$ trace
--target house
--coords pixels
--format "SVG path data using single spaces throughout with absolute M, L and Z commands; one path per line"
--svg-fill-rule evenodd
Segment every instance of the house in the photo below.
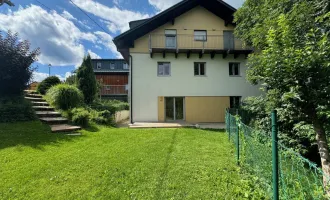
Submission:
M 185 121 L 191 123 L 216 122 L 225 122 L 225 108 L 238 106 L 243 98 L 250 96 L 256 96 L 261 94 L 257 86 L 253 86 L 246 81 L 246 58 L 254 50 L 244 45 L 241 41 L 234 36 L 235 23 L 233 21 L 234 8 L 220 0 L 184 0 L 179 3 L 149 19 L 130 22 L 130 29 L 115 38 L 114 42 L 118 50 L 130 66 L 130 89 L 131 123 L 138 122 L 156 122 Z
M 128 64 L 125 60 L 121 59 L 92 59 L 92 64 L 97 81 L 101 84 L 101 90 L 100 92 L 101 98 L 111 99 L 115 99 L 125 101 L 127 101 L 128 89 L 128 80 L 129 68 Z

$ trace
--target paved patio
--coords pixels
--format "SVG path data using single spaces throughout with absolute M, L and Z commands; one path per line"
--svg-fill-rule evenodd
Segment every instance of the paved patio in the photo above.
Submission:
M 205 123 L 195 124 L 183 122 L 162 123 L 155 122 L 137 122 L 133 124 L 129 124 L 129 128 L 136 128 L 134 129 L 143 128 L 178 128 L 189 127 L 193 128 L 210 129 L 225 129 L 225 123 Z

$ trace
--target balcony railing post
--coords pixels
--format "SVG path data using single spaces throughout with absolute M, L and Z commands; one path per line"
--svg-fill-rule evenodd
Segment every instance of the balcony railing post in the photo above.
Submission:
M 152 52 L 152 37 L 150 33 L 149 36 L 149 51 Z

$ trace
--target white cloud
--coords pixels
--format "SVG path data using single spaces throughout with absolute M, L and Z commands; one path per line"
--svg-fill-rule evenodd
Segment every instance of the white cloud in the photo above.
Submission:
M 73 0 L 74 3 L 84 10 L 112 23 L 122 32 L 123 32 L 129 29 L 129 25 L 128 22 L 132 21 L 146 18 L 151 17 L 147 14 L 143 14 L 139 12 L 137 12 L 126 10 L 122 10 L 116 7 L 108 7 L 95 1 L 91 0 Z M 113 26 L 111 27 L 109 28 L 113 28 Z
M 98 31 L 94 33 L 96 34 L 94 35 L 96 35 L 100 38 L 100 42 L 99 40 L 98 43 L 103 45 L 108 49 L 113 52 L 114 52 L 117 58 L 122 58 L 121 54 L 117 51 L 117 49 L 112 40 L 113 40 L 112 36 L 104 32 Z
M 78 20 L 76 18 L 71 15 L 68 11 L 64 10 L 62 14 L 63 17 L 69 20 Z
M 101 59 L 101 57 L 97 54 L 93 52 L 93 51 L 89 49 L 87 52 L 88 52 L 92 59 Z
M 48 12 L 40 7 L 35 5 L 32 5 L 24 9 L 16 11 L 11 15 L 0 14 L 0 29 L 5 30 L 9 29 L 19 33 L 20 38 L 30 40 L 32 49 L 40 47 L 41 51 L 41 55 L 39 57 L 39 62 L 43 64 L 48 64 L 50 63 L 54 66 L 76 65 L 81 62 L 85 52 L 84 46 L 80 43 L 83 39 L 95 43 L 96 43 L 98 38 L 93 34 L 80 31 L 74 24 L 73 22 L 62 17 L 55 11 Z M 70 17 L 70 13 L 66 13 L 66 17 Z
M 40 82 L 47 78 L 49 75 L 48 73 L 34 72 L 33 71 L 32 78 L 33 76 L 32 80 L 38 82 Z
M 72 73 L 70 72 L 66 72 L 65 76 L 65 80 L 66 79 L 72 75 Z

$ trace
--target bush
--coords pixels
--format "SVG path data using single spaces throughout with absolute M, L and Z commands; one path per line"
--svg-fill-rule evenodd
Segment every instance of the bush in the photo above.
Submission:
M 51 76 L 49 77 L 44 80 L 38 85 L 37 92 L 43 95 L 45 95 L 48 90 L 49 89 L 53 86 L 60 84 L 61 82 L 59 78 L 55 76 Z
M 113 121 L 111 115 L 110 111 L 106 110 L 102 111 L 98 111 L 91 109 L 90 110 L 91 116 L 91 120 L 96 123 L 98 124 L 111 125 Z
M 98 101 L 94 102 L 91 106 L 92 108 L 97 110 L 100 111 L 106 110 L 110 112 L 111 114 L 115 114 L 117 111 L 128 110 L 129 110 L 129 104 L 126 102 L 124 102 L 116 100 L 101 100 L 103 101 Z
M 7 37 L 4 37 L 2 33 L 0 33 L 0 97 L 7 96 L 14 96 L 23 95 L 23 91 L 31 80 L 34 69 L 31 64 L 36 61 L 40 51 L 39 49 L 34 50 L 30 52 L 30 45 L 28 41 L 20 41 L 17 34 L 13 34 L 9 31 L 7 34 Z
M 83 96 L 80 90 L 76 87 L 71 85 L 63 84 L 59 84 L 50 88 L 46 95 L 46 98 L 49 103 L 59 109 L 66 110 L 80 106 L 83 102 Z
M 88 126 L 90 118 L 90 113 L 84 108 L 75 108 L 71 110 L 70 114 L 72 118 L 71 119 L 71 120 L 73 124 L 85 127 Z
M 34 111 L 30 102 L 26 100 L 21 96 L 17 96 L 19 97 L 14 97 L 8 98 L 10 97 L 4 98 L 0 98 L 0 123 L 14 122 L 21 121 L 28 121 L 35 120 L 36 116 Z

